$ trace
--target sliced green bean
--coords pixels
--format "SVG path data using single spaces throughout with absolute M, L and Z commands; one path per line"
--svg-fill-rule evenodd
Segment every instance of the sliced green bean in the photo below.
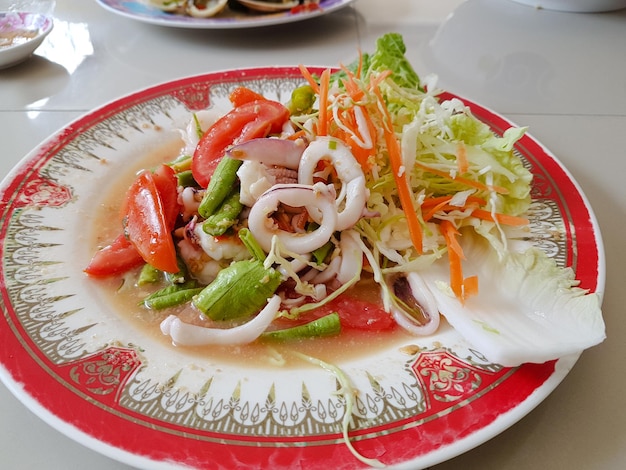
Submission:
M 143 302 L 146 307 L 156 310 L 160 310 L 176 306 L 191 301 L 193 297 L 201 292 L 203 288 L 202 286 L 198 286 L 194 280 L 183 284 L 173 284 L 161 289 L 146 297 Z
M 202 225 L 204 232 L 210 235 L 217 236 L 223 235 L 226 231 L 236 223 L 237 219 L 243 208 L 243 206 L 240 201 L 240 195 L 239 188 L 234 188 L 226 198 L 216 212 L 205 220 Z
M 194 178 L 191 170 L 186 170 L 180 172 L 176 174 L 178 186 L 189 187 L 199 187 L 198 183 L 196 182 Z
M 149 264 L 145 264 L 142 268 L 139 274 L 137 281 L 137 285 L 141 286 L 148 284 L 153 284 L 159 281 L 161 277 L 162 272 L 158 269 Z
M 177 173 L 191 169 L 192 159 L 192 155 L 182 155 L 177 158 L 169 163 L 169 166 Z
M 204 132 L 203 132 L 201 124 L 198 118 L 196 113 L 194 113 L 193 116 L 193 118 L 195 126 L 196 133 L 199 139 L 200 138 L 202 137 Z
M 328 242 L 312 252 L 313 257 L 318 265 L 322 264 L 334 246 L 333 242 L 328 240 Z
M 341 331 L 341 326 L 339 316 L 336 312 L 334 312 L 305 324 L 285 329 L 266 332 L 261 335 L 261 338 L 265 339 L 282 341 L 305 338 L 312 338 L 338 335 Z
M 248 228 L 241 228 L 238 233 L 239 237 L 250 253 L 254 258 L 260 261 L 264 261 L 266 259 L 266 255 L 264 251 L 258 242 Z
M 218 164 L 212 176 L 198 210 L 199 214 L 206 219 L 215 213 L 222 203 L 232 190 L 237 180 L 237 171 L 243 162 L 239 160 L 224 156 Z
M 178 256 L 177 263 L 180 270 L 176 273 L 164 273 L 167 281 L 172 284 L 182 284 L 186 282 L 189 278 L 189 274 L 187 266 L 183 260 Z

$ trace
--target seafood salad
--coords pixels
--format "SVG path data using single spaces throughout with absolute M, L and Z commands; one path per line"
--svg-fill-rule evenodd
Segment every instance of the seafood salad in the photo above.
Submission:
M 492 362 L 511 367 L 526 362 L 542 362 L 591 347 L 605 339 L 600 295 L 580 289 L 571 269 L 562 268 L 536 248 L 511 243 L 511 234 L 528 230 L 532 175 L 513 150 L 526 129 L 511 127 L 498 136 L 458 98 L 442 100 L 434 77 L 420 78 L 406 59 L 402 36 L 390 33 L 379 38 L 375 52 L 362 55 L 352 64 L 314 74 L 301 65 L 303 84 L 294 90 L 288 103 L 278 103 L 246 87 L 235 88 L 230 95 L 230 109 L 196 112 L 182 131 L 186 149 L 170 161 L 139 172 L 125 195 L 118 237 L 96 252 L 84 272 L 93 277 L 123 277 L 135 285 L 154 286 L 143 302 L 144 308 L 168 312 L 159 328 L 176 346 L 235 345 L 260 341 L 299 341 L 305 338 L 332 337 L 351 327 L 380 333 L 397 327 L 414 336 L 429 336 L 439 329 L 443 318 Z M 194 312 L 192 322 L 179 314 L 181 310 Z

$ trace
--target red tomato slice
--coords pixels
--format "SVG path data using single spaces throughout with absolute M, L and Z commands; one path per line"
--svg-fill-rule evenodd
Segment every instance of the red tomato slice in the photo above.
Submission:
M 192 166 L 192 173 L 194 178 L 202 187 L 206 188 L 215 169 L 228 147 L 255 138 L 264 137 L 270 134 L 279 132 L 289 115 L 289 111 L 280 103 L 265 99 L 248 102 L 237 107 L 221 118 L 206 131 L 200 140 L 193 155 Z
M 262 100 L 267 100 L 264 96 L 246 87 L 238 87 L 230 93 L 229 98 L 234 107 L 238 107 L 253 101 Z
M 162 199 L 159 193 L 155 176 L 149 171 L 144 170 L 138 176 L 127 192 L 126 211 L 126 231 L 128 238 L 145 261 L 159 270 L 175 273 L 179 271 L 173 239 L 166 218 Z
M 156 186 L 163 205 L 164 214 L 167 228 L 170 232 L 174 229 L 180 210 L 178 202 L 178 193 L 177 191 L 178 183 L 175 172 L 170 166 L 163 164 L 154 171 L 153 175 Z
M 98 251 L 93 257 L 89 264 L 84 270 L 85 273 L 94 276 L 107 276 L 119 274 L 129 271 L 129 270 L 144 264 L 144 260 L 127 238 L 121 233 L 111 244 Z
M 320 317 L 333 312 L 337 312 L 339 316 L 342 327 L 370 331 L 382 331 L 389 330 L 395 327 L 396 323 L 392 316 L 383 309 L 380 305 L 344 294 L 315 310 L 315 315 Z

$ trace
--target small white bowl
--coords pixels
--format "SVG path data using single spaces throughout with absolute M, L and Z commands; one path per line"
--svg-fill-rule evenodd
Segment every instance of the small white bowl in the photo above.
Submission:
M 38 13 L 11 11 L 0 12 L 0 69 L 15 65 L 29 58 L 40 45 L 53 28 L 53 22 L 52 18 Z

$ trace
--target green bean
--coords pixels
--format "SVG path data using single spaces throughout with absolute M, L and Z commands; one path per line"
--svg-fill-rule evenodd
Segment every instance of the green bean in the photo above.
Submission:
M 238 233 L 239 237 L 250 253 L 254 258 L 260 261 L 264 261 L 266 259 L 266 255 L 258 242 L 248 228 L 241 228 Z
M 193 118 L 195 126 L 196 133 L 198 137 L 199 138 L 201 138 L 203 136 L 204 132 L 203 132 L 201 124 L 198 118 L 196 113 L 194 113 L 193 116 Z
M 168 282 L 172 284 L 182 284 L 186 282 L 189 278 L 189 274 L 187 266 L 183 260 L 179 257 L 177 257 L 177 262 L 179 269 L 179 271 L 175 273 L 171 273 L 165 272 L 165 277 Z
M 156 310 L 160 310 L 182 304 L 192 300 L 193 297 L 201 292 L 203 288 L 202 286 L 198 286 L 194 280 L 183 284 L 173 284 L 161 289 L 146 297 L 143 302 L 146 307 Z
M 313 257 L 318 265 L 322 264 L 334 246 L 333 241 L 329 241 L 312 252 Z
M 230 158 L 225 156 L 218 164 L 212 176 L 198 210 L 199 214 L 206 219 L 214 213 L 231 191 L 237 180 L 236 172 L 242 163 L 242 161 Z
M 200 185 L 196 182 L 194 178 L 191 170 L 186 170 L 180 172 L 176 174 L 177 180 L 179 186 L 188 187 L 196 187 Z
M 149 264 L 145 263 L 139 274 L 137 281 L 137 285 L 141 286 L 147 284 L 152 284 L 157 282 L 160 280 L 162 272 L 158 269 Z
M 210 235 L 217 236 L 223 235 L 226 231 L 236 223 L 237 219 L 243 208 L 243 206 L 240 201 L 240 195 L 239 188 L 234 188 L 215 213 L 206 219 L 202 225 L 204 232 Z
M 261 338 L 266 339 L 283 341 L 304 338 L 311 338 L 336 335 L 340 333 L 341 327 L 339 315 L 335 312 L 329 314 L 305 324 L 285 329 L 266 332 L 261 335 Z
M 169 163 L 168 165 L 177 173 L 191 169 L 192 159 L 192 155 L 182 155 L 177 158 Z

